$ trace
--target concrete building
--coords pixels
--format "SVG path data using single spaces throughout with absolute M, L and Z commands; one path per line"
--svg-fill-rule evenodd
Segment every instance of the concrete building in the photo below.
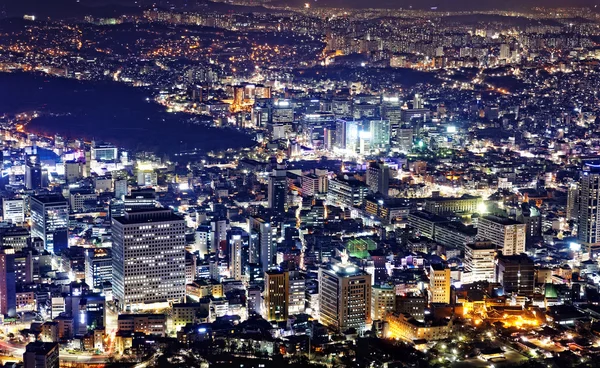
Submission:
M 512 256 L 502 255 L 498 256 L 496 268 L 496 281 L 502 285 L 505 293 L 512 293 L 529 297 L 532 297 L 534 292 L 535 278 L 534 262 L 526 254 L 521 254 Z
M 23 355 L 23 368 L 60 368 L 59 355 L 59 346 L 57 342 L 52 343 L 35 341 L 28 344 Z
M 45 195 L 41 196 L 34 196 L 30 198 L 31 220 L 31 236 L 43 239 L 45 249 L 56 254 L 60 252 L 68 247 L 69 206 L 65 198 L 59 195 Z
M 480 241 L 468 244 L 465 246 L 464 266 L 464 271 L 462 283 L 471 283 L 481 281 L 495 282 L 495 266 L 496 246 L 490 241 Z
M 517 255 L 525 252 L 526 236 L 526 225 L 511 219 L 503 217 L 488 215 L 479 219 L 478 226 L 478 238 L 490 241 L 500 249 L 504 255 Z
M 396 295 L 395 290 L 392 285 L 382 284 L 384 285 L 373 285 L 371 293 L 371 320 L 374 321 L 379 320 L 383 320 L 388 313 L 392 313 L 395 309 L 396 299 Z
M 450 269 L 440 264 L 431 264 L 429 272 L 429 295 L 430 293 L 429 303 L 450 304 L 451 300 L 451 286 Z
M 319 322 L 341 333 L 349 328 L 364 329 L 366 325 L 370 323 L 371 317 L 371 275 L 361 270 L 354 265 L 345 261 L 330 267 L 321 267 L 319 270 Z
M 3 220 L 19 226 L 23 225 L 25 221 L 25 201 L 21 198 L 17 199 L 13 199 L 3 198 L 2 202 L 3 206 Z
M 112 233 L 113 239 L 112 256 L 113 272 L 112 279 L 114 296 L 120 309 L 143 308 L 149 303 L 174 302 L 181 301 L 185 296 L 185 221 L 168 209 L 154 209 L 126 212 L 124 217 L 112 218 Z

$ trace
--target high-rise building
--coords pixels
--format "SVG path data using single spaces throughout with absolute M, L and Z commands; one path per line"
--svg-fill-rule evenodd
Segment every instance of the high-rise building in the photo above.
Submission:
M 370 322 L 371 316 L 371 275 L 359 269 L 359 268 L 343 259 L 341 263 L 328 267 L 321 267 L 319 270 L 319 322 L 338 331 L 342 332 L 350 328 L 355 328 L 361 331 Z
M 22 225 L 25 220 L 25 203 L 22 198 L 12 199 L 5 198 L 2 200 L 3 204 L 3 217 L 4 221 L 9 222 L 16 225 Z
M 23 354 L 23 368 L 60 368 L 59 353 L 59 344 L 55 342 L 47 342 L 35 341 L 37 342 L 32 342 L 27 345 Z
M 374 321 L 379 320 L 383 320 L 387 314 L 394 312 L 395 308 L 396 300 L 396 294 L 394 289 L 392 285 L 388 284 L 382 284 L 380 285 L 373 285 L 371 295 L 371 319 Z
M 391 134 L 390 120 L 371 120 L 369 126 L 370 130 L 371 142 L 371 150 L 376 151 L 386 152 L 390 148 Z
M 84 177 L 84 172 L 85 170 L 84 163 L 80 161 L 69 161 L 64 163 L 65 176 L 65 180 L 67 184 L 76 182 L 80 180 Z
M 229 221 L 225 218 L 214 218 L 210 223 L 212 235 L 211 240 L 211 245 L 209 251 L 210 254 L 214 254 L 218 255 L 224 251 L 226 255 L 227 245 L 227 233 L 229 226 Z
M 397 143 L 398 148 L 400 152 L 407 153 L 411 152 L 413 146 L 414 132 L 413 128 L 409 126 L 402 126 L 397 129 L 396 134 L 395 140 Z
M 259 217 L 250 217 L 248 220 L 248 225 L 250 232 L 250 256 L 249 254 L 250 263 L 260 263 L 263 273 L 276 266 L 276 245 L 273 238 L 273 231 L 271 223 Z
M 113 287 L 113 294 L 121 310 L 136 306 L 143 308 L 143 304 L 170 301 L 181 301 L 185 296 L 185 221 L 168 209 L 151 209 L 126 212 L 123 217 L 112 218 L 112 230 L 113 244 L 112 249 L 113 271 L 112 277 Z
M 248 234 L 241 228 L 232 228 L 228 235 L 229 265 L 230 277 L 236 280 L 241 280 L 243 276 L 245 266 L 248 264 L 249 238 Z
M 380 193 L 385 196 L 389 195 L 388 194 L 389 186 L 389 179 L 390 171 L 389 167 L 382 162 L 371 162 L 367 170 L 367 184 L 370 190 L 375 193 Z
M 31 233 L 32 237 L 38 237 L 43 240 L 45 249 L 55 254 L 57 254 L 68 247 L 69 206 L 67 200 L 63 197 L 59 195 L 44 195 L 40 196 L 32 196 L 30 199 L 31 221 Z
M 285 209 L 286 198 L 287 194 L 287 185 L 286 170 L 281 170 L 277 169 L 279 170 L 274 170 L 273 174 L 269 176 L 268 185 L 268 207 L 275 210 L 280 213 L 283 213 Z
M 496 268 L 496 281 L 502 285 L 505 293 L 513 293 L 529 297 L 533 297 L 535 277 L 534 262 L 525 254 L 520 254 L 511 256 L 501 255 L 498 256 Z
M 511 255 L 520 254 L 525 252 L 526 236 L 526 224 L 521 223 L 511 219 L 504 217 L 489 215 L 479 219 L 478 224 L 478 238 L 482 239 L 489 240 L 501 250 L 504 255 Z
M 16 285 L 15 262 L 15 253 L 14 248 L 4 247 L 0 249 L 0 314 L 11 317 L 16 317 Z
M 451 300 L 451 286 L 450 269 L 440 264 L 432 264 L 430 267 L 429 280 L 430 278 L 429 287 L 429 292 L 430 296 L 429 299 L 430 303 L 450 304 Z
M 600 228 L 599 211 L 600 207 L 598 205 L 600 198 L 600 165 L 589 163 L 585 164 L 581 173 L 579 186 L 580 190 L 579 195 L 578 238 L 580 242 L 587 244 L 593 244 L 600 243 Z
M 286 321 L 288 317 L 288 304 L 289 282 L 289 273 L 284 271 L 279 271 L 274 270 L 265 272 L 264 283 L 264 295 L 265 305 L 264 309 L 265 317 L 268 321 Z
M 43 185 L 43 175 L 41 165 L 36 156 L 31 156 L 26 164 L 25 171 L 25 183 L 26 189 L 31 190 L 35 190 L 41 188 Z
M 464 270 L 463 279 L 463 283 L 469 283 L 479 281 L 495 282 L 495 265 L 496 247 L 491 241 L 478 241 L 476 242 L 465 245 Z
M 92 249 L 87 249 L 85 261 L 85 281 L 88 286 L 91 289 L 95 291 L 101 291 L 104 282 L 112 282 L 112 255 L 111 248 L 94 248 Z
M 578 183 L 572 183 L 569 187 L 568 192 L 567 203 L 566 214 L 568 220 L 577 220 L 579 213 L 579 191 L 580 191 Z
M 299 271 L 286 271 L 288 274 L 288 315 L 294 315 L 301 314 L 305 312 L 306 297 L 306 283 L 305 278 L 301 275 Z
M 360 206 L 363 204 L 365 198 L 368 194 L 369 189 L 364 182 L 348 176 L 344 175 L 329 180 L 327 194 L 327 201 L 332 204 L 345 208 L 349 207 Z

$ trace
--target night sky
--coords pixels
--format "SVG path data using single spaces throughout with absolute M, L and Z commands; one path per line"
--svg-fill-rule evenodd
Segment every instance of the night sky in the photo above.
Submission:
M 396 8 L 415 8 L 424 9 L 436 7 L 440 10 L 452 11 L 461 10 L 476 10 L 499 9 L 524 10 L 536 6 L 561 7 L 588 6 L 593 7 L 600 4 L 600 0 L 493 0 L 372 0 L 309 0 L 317 6 L 354 7 L 354 8 L 371 7 Z M 92 7 L 109 8 L 114 11 L 122 11 L 124 7 L 141 6 L 148 6 L 152 4 L 162 4 L 173 3 L 179 6 L 186 4 L 191 7 L 196 3 L 203 3 L 209 0 L 79 0 L 21 0 L 17 1 L 3 0 L 0 3 L 0 10 L 4 10 L 6 15 L 20 15 L 25 12 L 44 12 L 56 17 L 63 11 L 67 17 L 69 12 Z M 274 0 L 277 4 L 300 5 L 304 4 L 307 0 Z M 112 4 L 110 7 L 106 4 Z

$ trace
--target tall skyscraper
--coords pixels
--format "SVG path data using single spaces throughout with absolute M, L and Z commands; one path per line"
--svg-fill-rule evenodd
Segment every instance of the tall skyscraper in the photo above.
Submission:
M 265 309 L 264 307 L 265 317 L 268 321 L 286 321 L 288 317 L 288 303 L 289 281 L 289 272 L 277 271 L 274 270 L 265 272 L 264 282 L 265 284 L 264 291 Z
M 450 304 L 451 298 L 451 288 L 450 269 L 440 264 L 432 264 L 430 267 L 430 272 L 429 276 L 430 280 L 429 287 L 430 298 L 429 299 L 430 303 Z
M 276 169 L 273 173 L 269 178 L 268 185 L 268 207 L 275 210 L 280 213 L 283 213 L 285 209 L 286 198 L 287 194 L 287 185 L 286 170 Z
M 583 167 L 580 178 L 579 207 L 578 238 L 580 242 L 587 244 L 595 244 L 600 242 L 600 226 L 599 211 L 600 207 L 598 205 L 600 198 L 600 165 L 587 163 Z
M 232 228 L 228 235 L 229 266 L 230 277 L 236 280 L 241 280 L 243 275 L 245 266 L 248 264 L 249 260 L 248 258 L 249 238 L 248 234 L 242 228 Z
M 113 285 L 113 294 L 121 311 L 131 307 L 143 307 L 143 304 L 170 301 L 181 301 L 185 296 L 185 221 L 168 209 L 149 209 L 128 212 L 122 217 L 112 218 L 112 229 L 113 245 L 112 249 L 113 271 L 112 279 Z
M 59 195 L 45 195 L 41 196 L 34 196 L 30 198 L 31 220 L 31 233 L 32 237 L 38 237 L 43 240 L 45 249 L 53 253 L 57 254 L 68 247 L 69 206 L 67 200 L 63 197 Z
M 0 314 L 10 317 L 16 317 L 16 286 L 15 263 L 15 252 L 13 248 L 8 247 L 0 248 Z
M 250 232 L 250 263 L 256 263 L 260 264 L 263 272 L 267 271 L 276 265 L 276 245 L 273 238 L 273 230 L 271 226 L 271 223 L 259 217 L 250 217 L 248 220 L 248 225 Z
M 369 123 L 369 128 L 371 139 L 371 151 L 377 151 L 386 152 L 390 148 L 391 134 L 390 120 L 371 120 Z
M 367 170 L 367 184 L 370 190 L 375 193 L 380 193 L 385 196 L 389 195 L 388 194 L 389 186 L 389 173 L 390 169 L 382 162 L 371 162 Z
M 371 314 L 371 275 L 361 270 L 353 264 L 348 263 L 346 258 L 342 262 L 330 267 L 321 267 L 319 270 L 319 306 L 320 310 L 319 319 L 320 323 L 341 332 L 350 328 L 363 329 L 370 322 Z
M 35 190 L 41 188 L 42 186 L 43 177 L 41 165 L 37 157 L 35 156 L 30 156 L 25 168 L 25 183 L 26 189 L 31 190 Z
M 392 285 L 384 284 L 380 285 L 376 285 L 372 286 L 371 309 L 371 319 L 374 321 L 379 320 L 383 320 L 387 314 L 395 311 L 396 299 L 396 294 L 394 289 Z
M 526 236 L 526 224 L 521 223 L 511 219 L 504 217 L 490 215 L 479 218 L 478 225 L 478 230 L 477 237 L 481 239 L 489 240 L 501 250 L 504 255 L 513 255 L 520 254 L 525 252 Z

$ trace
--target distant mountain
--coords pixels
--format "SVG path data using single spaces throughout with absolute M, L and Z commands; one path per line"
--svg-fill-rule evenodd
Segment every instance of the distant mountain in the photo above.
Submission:
M 97 17 L 111 17 L 126 14 L 134 14 L 142 11 L 142 8 L 136 7 L 128 1 L 120 2 L 118 0 L 115 2 L 98 0 L 17 0 L 9 0 L 0 6 L 0 11 L 9 17 L 21 16 L 25 14 L 30 14 L 42 18 L 48 17 L 61 19 L 79 17 L 90 15 Z

